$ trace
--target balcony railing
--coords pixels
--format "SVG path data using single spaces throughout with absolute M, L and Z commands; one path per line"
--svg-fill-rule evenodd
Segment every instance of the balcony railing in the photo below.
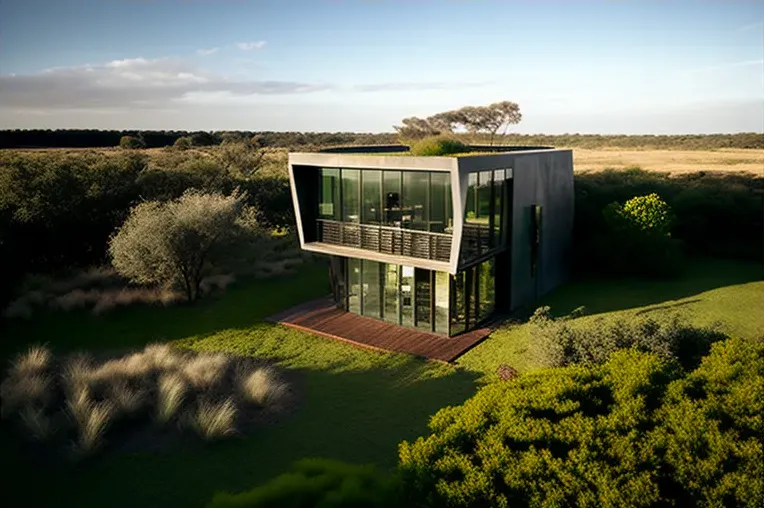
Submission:
M 317 219 L 318 240 L 325 243 L 359 248 L 388 254 L 405 256 L 446 262 L 450 261 L 452 234 L 440 233 L 403 229 L 387 226 L 351 223 L 322 219 Z

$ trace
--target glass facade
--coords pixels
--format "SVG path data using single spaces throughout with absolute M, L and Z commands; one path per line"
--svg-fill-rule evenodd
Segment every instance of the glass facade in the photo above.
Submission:
M 467 198 L 465 212 L 465 221 L 460 258 L 463 263 L 508 246 L 508 242 L 506 229 L 509 215 L 509 201 L 506 196 L 508 187 L 506 181 L 508 171 L 504 169 L 493 170 L 469 173 L 468 180 Z
M 347 281 L 334 281 L 340 286 L 349 288 L 345 297 L 345 290 L 335 293 L 346 299 L 340 302 L 343 307 L 352 312 L 391 323 L 443 335 L 455 335 L 474 328 L 491 316 L 495 309 L 496 279 L 494 258 L 484 261 L 454 275 L 448 273 L 358 259 L 333 257 L 333 266 L 338 263 L 344 265 L 332 271 L 338 277 L 347 277 Z

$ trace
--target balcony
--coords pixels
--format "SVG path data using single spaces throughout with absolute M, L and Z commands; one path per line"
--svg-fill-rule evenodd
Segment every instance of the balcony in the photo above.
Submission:
M 452 234 L 403 229 L 387 226 L 352 223 L 323 219 L 317 219 L 317 237 L 319 242 L 330 244 L 359 248 L 383 253 L 444 262 L 449 262 L 452 242 Z

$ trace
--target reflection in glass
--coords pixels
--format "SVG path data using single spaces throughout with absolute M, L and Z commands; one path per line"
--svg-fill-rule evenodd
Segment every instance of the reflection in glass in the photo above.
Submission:
M 488 317 L 494 311 L 495 297 L 495 287 L 494 260 L 490 259 L 478 265 L 477 269 L 479 281 L 479 316 L 478 321 L 481 321 Z
M 435 308 L 435 332 L 441 334 L 449 334 L 449 286 L 450 278 L 448 273 L 437 271 L 435 275 L 434 304 Z
M 419 230 L 427 230 L 427 210 L 426 206 L 429 181 L 429 172 L 407 171 L 403 171 L 403 213 L 402 220 L 404 228 Z
M 363 315 L 374 318 L 381 318 L 381 304 L 380 267 L 378 262 L 366 260 L 362 260 L 362 264 L 363 268 L 362 272 L 363 284 Z
M 500 169 L 498 170 L 494 170 L 494 217 L 493 221 L 494 235 L 494 245 L 499 246 L 504 246 L 503 231 L 502 232 L 504 226 L 502 216 L 504 195 L 505 191 L 505 170 Z
M 390 323 L 399 324 L 399 302 L 398 265 L 392 264 L 385 264 L 384 269 L 385 276 L 384 283 L 384 319 Z
M 465 212 L 465 222 L 463 230 L 462 247 L 462 259 L 468 259 L 473 258 L 479 254 L 480 220 L 478 216 L 477 201 L 478 181 L 478 177 L 477 173 L 470 173 L 468 179 L 467 198 Z
M 385 196 L 384 207 L 384 221 L 387 226 L 401 227 L 401 171 L 384 171 L 384 192 Z
M 433 172 L 431 175 L 429 231 L 438 232 L 451 231 L 452 223 L 452 217 L 450 211 L 450 175 L 447 173 L 437 173 Z
M 400 287 L 401 309 L 401 324 L 405 326 L 414 327 L 414 303 L 413 299 L 414 287 L 414 268 L 407 266 L 401 266 L 401 283 Z
M 451 327 L 450 334 L 453 335 L 464 332 L 466 328 L 466 295 L 465 272 L 460 272 L 450 277 L 453 285 L 451 296 Z
M 430 270 L 415 268 L 415 291 L 416 313 L 416 327 L 424 330 L 431 331 L 432 327 L 431 320 L 431 295 Z
M 354 169 L 342 169 L 342 176 L 343 210 L 343 217 L 343 222 L 360 223 L 360 197 L 359 193 L 360 175 L 360 170 Z
M 319 191 L 319 218 L 324 219 L 337 220 L 341 220 L 340 209 L 340 171 L 336 168 L 320 168 Z
M 492 228 L 492 175 L 493 171 L 484 171 L 479 173 L 478 206 L 478 216 L 481 227 L 481 252 L 495 246 L 493 238 L 491 235 L 492 231 L 488 228 Z
M 367 224 L 380 224 L 382 217 L 381 211 L 382 175 L 382 171 L 376 170 L 365 170 L 362 172 L 363 204 L 363 208 L 362 223 Z
M 359 259 L 353 258 L 348 258 L 348 311 L 360 314 L 361 310 L 360 298 L 361 290 L 361 263 Z

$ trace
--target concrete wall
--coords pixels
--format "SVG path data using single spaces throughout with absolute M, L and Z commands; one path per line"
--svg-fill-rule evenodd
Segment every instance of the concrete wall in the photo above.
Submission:
M 568 278 L 569 270 L 571 239 L 574 216 L 574 201 L 572 152 L 568 150 L 556 150 L 542 153 L 515 155 L 513 167 L 513 208 L 512 231 L 511 308 L 515 309 L 531 302 L 558 286 Z M 531 273 L 531 205 L 542 206 L 541 230 L 537 272 L 534 278 Z

